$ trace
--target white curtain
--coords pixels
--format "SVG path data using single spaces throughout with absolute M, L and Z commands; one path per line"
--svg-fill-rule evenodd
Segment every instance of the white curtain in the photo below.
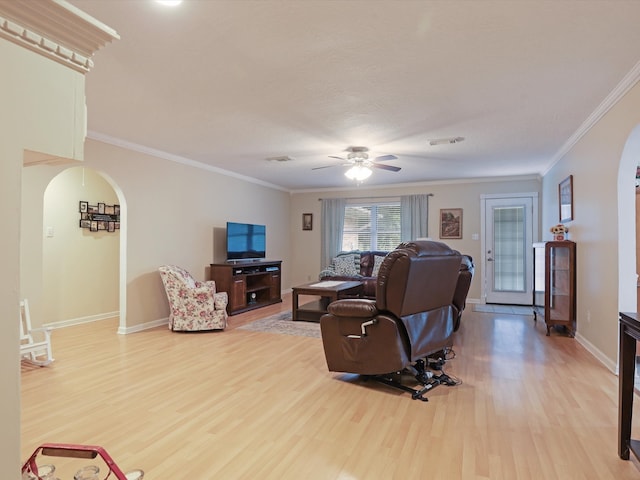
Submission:
M 321 248 L 321 268 L 324 268 L 330 264 L 332 260 L 341 249 L 342 238 L 342 234 L 344 226 L 344 219 L 346 200 L 341 198 L 335 198 L 333 199 L 322 199 L 322 225 Z
M 416 195 L 401 196 L 401 238 L 403 242 L 414 240 L 421 238 L 428 237 L 428 200 L 429 194 L 420 194 Z

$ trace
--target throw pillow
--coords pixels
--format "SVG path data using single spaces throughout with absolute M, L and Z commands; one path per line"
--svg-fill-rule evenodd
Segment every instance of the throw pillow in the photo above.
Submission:
M 361 252 L 356 250 L 352 251 L 346 251 L 338 253 L 337 257 L 346 257 L 353 258 L 354 267 L 356 271 L 356 274 L 360 275 L 361 265 Z
M 383 262 L 385 258 L 385 257 L 377 255 L 375 255 L 374 258 L 374 263 L 372 271 L 372 275 L 373 277 L 377 277 L 379 272 L 380 267 Z
M 353 255 L 341 255 L 333 258 L 333 267 L 336 275 L 341 276 L 353 276 L 359 274 L 359 270 L 356 270 Z
M 361 254 L 358 250 L 353 253 L 354 266 L 356 273 L 356 275 L 359 275 L 361 270 Z

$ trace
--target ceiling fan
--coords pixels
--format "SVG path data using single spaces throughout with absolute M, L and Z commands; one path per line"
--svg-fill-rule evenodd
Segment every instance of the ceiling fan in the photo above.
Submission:
M 345 150 L 347 153 L 346 158 L 344 157 L 330 155 L 329 158 L 333 158 L 344 161 L 345 163 L 322 166 L 313 168 L 315 170 L 339 166 L 351 166 L 345 174 L 348 178 L 361 181 L 370 176 L 372 172 L 371 168 L 377 168 L 394 172 L 398 172 L 402 168 L 384 164 L 377 162 L 384 161 L 390 161 L 399 158 L 394 155 L 383 155 L 370 159 L 368 154 L 369 148 L 361 146 L 350 146 Z

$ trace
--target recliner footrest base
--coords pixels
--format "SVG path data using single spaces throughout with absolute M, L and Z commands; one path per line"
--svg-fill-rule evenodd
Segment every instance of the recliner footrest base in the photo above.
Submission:
M 423 395 L 427 392 L 432 389 L 440 383 L 433 381 L 422 383 L 422 388 L 413 388 L 403 384 L 395 378 L 401 374 L 397 373 L 396 374 L 378 375 L 371 375 L 365 376 L 365 378 L 374 380 L 378 382 L 404 391 L 410 393 L 414 400 L 428 401 L 428 398 Z

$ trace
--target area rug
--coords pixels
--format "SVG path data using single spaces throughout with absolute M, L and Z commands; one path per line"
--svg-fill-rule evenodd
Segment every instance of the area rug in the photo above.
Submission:
M 269 333 L 311 337 L 316 338 L 320 338 L 320 328 L 319 323 L 300 321 L 293 321 L 291 315 L 291 311 L 287 311 L 257 320 L 237 328 L 239 329 Z
M 533 313 L 532 307 L 528 306 L 508 305 L 484 304 L 473 304 L 473 311 L 477 312 L 486 313 L 510 314 L 521 315 L 532 315 Z

